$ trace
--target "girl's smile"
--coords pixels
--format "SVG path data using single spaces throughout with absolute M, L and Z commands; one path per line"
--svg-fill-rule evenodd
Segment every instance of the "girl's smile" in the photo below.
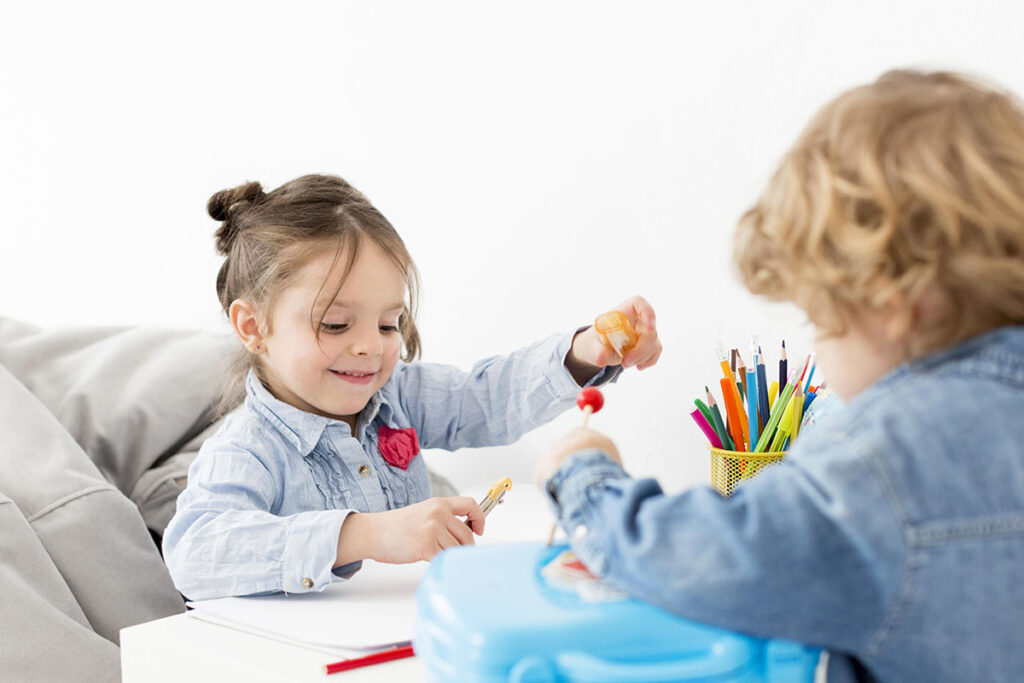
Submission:
M 345 381 L 355 384 L 370 384 L 374 377 L 379 373 L 372 372 L 346 371 L 328 370 L 337 377 Z

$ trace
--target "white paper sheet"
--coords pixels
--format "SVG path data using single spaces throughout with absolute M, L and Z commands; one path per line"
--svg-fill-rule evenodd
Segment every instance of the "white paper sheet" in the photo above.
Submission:
M 429 565 L 425 562 L 403 565 L 382 564 L 367 560 L 360 571 L 350 580 L 332 583 L 323 592 L 213 599 L 188 603 L 201 618 L 205 616 L 256 633 L 320 648 L 337 649 L 375 649 L 412 639 L 415 610 L 414 598 L 416 587 Z
M 351 651 L 379 649 L 412 640 L 415 612 L 415 591 L 429 564 L 425 562 L 402 565 L 381 564 L 367 559 L 360 571 L 350 580 L 333 583 L 322 592 L 227 598 L 190 602 L 192 616 L 284 641 L 344 656 L 359 654 Z M 479 544 L 545 540 L 553 518 L 540 492 L 531 484 L 517 483 L 487 518 L 484 537 L 476 539 Z M 465 494 L 479 501 L 490 487 L 490 483 L 468 489 Z

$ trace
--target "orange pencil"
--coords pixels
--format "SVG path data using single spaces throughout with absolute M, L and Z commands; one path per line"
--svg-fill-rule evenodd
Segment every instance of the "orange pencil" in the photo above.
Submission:
M 735 447 L 735 451 L 745 451 L 744 435 L 741 426 L 747 421 L 741 418 L 737 409 L 737 397 L 738 393 L 735 384 L 731 382 L 726 378 L 720 380 L 727 415 L 728 425 Z
M 736 383 L 730 383 L 731 394 L 735 402 L 738 418 L 740 422 L 744 443 L 750 444 L 749 422 L 746 410 Z M 736 450 L 750 450 L 748 449 L 738 449 Z
M 730 366 L 730 361 L 723 348 L 720 344 L 714 348 L 723 372 L 723 376 L 731 381 L 735 382 L 735 377 L 732 369 Z

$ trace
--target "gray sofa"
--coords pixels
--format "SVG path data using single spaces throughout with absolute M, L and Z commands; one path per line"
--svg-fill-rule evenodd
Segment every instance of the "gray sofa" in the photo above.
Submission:
M 195 331 L 130 328 L 47 330 L 0 318 L 0 595 L 0 681 L 116 681 L 120 679 L 118 636 L 120 628 L 185 611 L 161 558 L 156 541 L 169 519 L 192 458 L 212 426 L 212 407 L 218 394 L 218 376 L 233 344 L 229 339 Z

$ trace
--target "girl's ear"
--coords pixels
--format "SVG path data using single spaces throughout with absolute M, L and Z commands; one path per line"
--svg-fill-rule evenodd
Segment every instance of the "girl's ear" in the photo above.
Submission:
M 228 316 L 235 333 L 249 352 L 258 355 L 262 354 L 266 349 L 263 338 L 258 311 L 249 302 L 236 298 L 229 307 Z

